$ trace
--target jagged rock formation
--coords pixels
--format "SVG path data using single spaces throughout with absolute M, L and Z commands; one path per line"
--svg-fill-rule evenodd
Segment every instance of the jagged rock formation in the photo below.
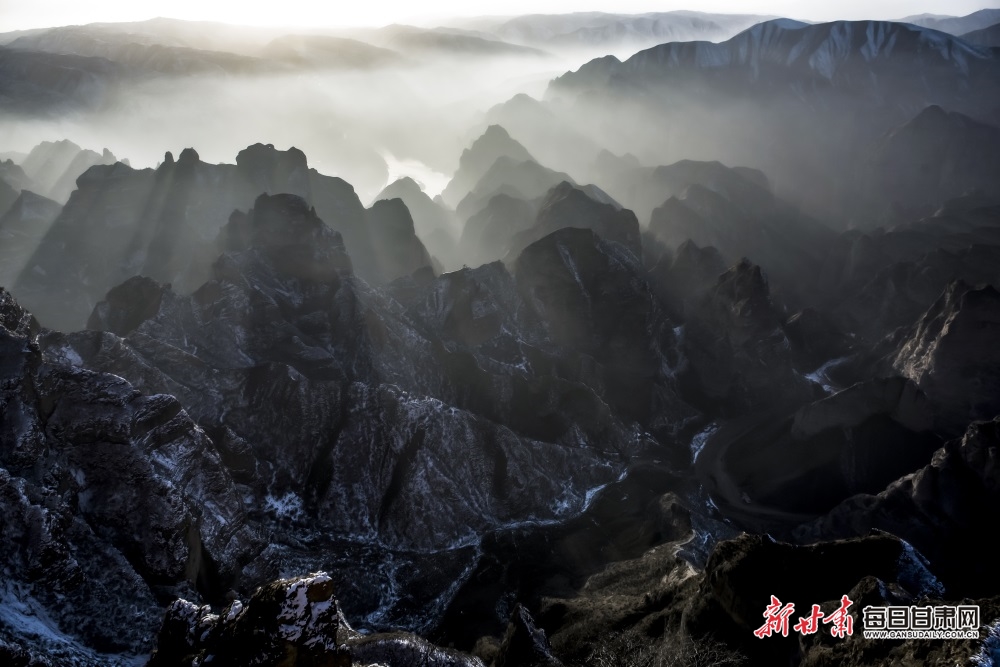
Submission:
M 592 370 L 603 387 L 602 394 L 613 408 L 643 424 L 667 440 L 687 411 L 676 399 L 674 374 L 678 362 L 671 323 L 643 279 L 639 258 L 624 246 L 603 240 L 589 229 L 566 228 L 553 233 L 525 249 L 515 262 L 514 270 L 521 292 L 546 323 L 549 338 L 558 344 L 592 358 L 599 365 Z
M 246 603 L 236 599 L 216 615 L 208 606 L 199 606 L 183 600 L 176 601 L 168 609 L 149 667 L 183 667 L 206 663 L 236 666 L 250 664 L 275 667 L 293 662 L 297 665 L 383 665 L 391 667 L 419 664 L 431 667 L 482 667 L 482 663 L 473 657 L 437 647 L 418 637 L 401 633 L 362 635 L 351 628 L 336 599 L 334 582 L 327 574 L 321 572 L 305 576 L 274 581 L 256 590 Z
M 252 645 L 262 655 L 281 656 L 292 646 L 302 660 L 351 659 L 362 664 L 427 659 L 462 665 L 472 659 L 399 634 L 336 639 L 339 611 L 322 632 L 288 637 L 274 619 L 296 583 L 266 584 L 284 572 L 330 571 L 322 588 L 367 629 L 401 625 L 428 631 L 436 620 L 498 634 L 479 644 L 482 657 L 541 664 L 584 659 L 607 639 L 593 630 L 611 620 L 623 628 L 677 639 L 675 651 L 687 650 L 711 624 L 748 625 L 749 594 L 740 582 L 712 588 L 742 566 L 743 550 L 718 551 L 701 575 L 714 539 L 732 534 L 721 518 L 759 529 L 789 526 L 924 465 L 939 442 L 929 416 L 948 402 L 948 392 L 924 396 L 905 380 L 872 381 L 800 407 L 826 391 L 797 372 L 800 358 L 820 359 L 837 344 L 809 349 L 820 313 L 789 317 L 773 304 L 762 271 L 746 260 L 719 275 L 719 253 L 686 242 L 649 272 L 629 244 L 571 224 L 533 242 L 506 266 L 498 262 L 435 277 L 422 254 L 413 271 L 377 288 L 358 279 L 348 245 L 300 195 L 262 195 L 246 213 L 233 213 L 218 235 L 211 278 L 188 296 L 150 278 L 133 278 L 112 289 L 90 315 L 90 332 L 41 332 L 24 311 L 10 307 L 5 326 L 20 337 L 16 346 L 45 377 L 65 378 L 35 402 L 84 401 L 46 413 L 43 428 L 62 444 L 93 437 L 44 474 L 35 471 L 35 449 L 2 460 L 10 480 L 10 543 L 22 543 L 40 500 L 71 490 L 77 500 L 61 500 L 61 519 L 92 530 L 49 537 L 69 554 L 116 553 L 114 576 L 130 573 L 128 594 L 144 601 L 142 622 L 113 644 L 106 629 L 79 631 L 80 618 L 119 597 L 75 600 L 58 618 L 59 634 L 38 645 L 25 628 L 26 607 L 50 613 L 53 603 L 36 581 L 39 564 L 14 567 L 19 615 L 1 615 L 2 656 L 73 656 L 98 663 L 104 655 L 147 651 L 160 607 L 178 595 L 196 601 L 172 606 L 160 642 L 164 664 L 181 664 L 197 653 L 224 662 Z M 885 595 L 876 581 L 842 577 L 848 592 L 874 604 L 914 600 L 911 573 L 927 566 L 904 548 L 858 548 L 863 557 L 884 565 Z M 617 480 L 637 457 L 683 468 L 698 450 L 697 479 L 715 478 L 711 506 L 696 488 L 664 495 L 678 478 L 637 475 L 594 502 L 594 489 Z M 411 259 L 412 220 L 400 200 L 373 206 L 369 236 L 399 267 Z M 580 219 L 612 236 L 622 210 L 568 184 L 559 187 L 547 220 Z M 451 620 L 474 600 L 507 619 L 517 596 L 525 596 L 505 641 L 492 623 Z M 756 659 L 783 659 L 801 649 L 732 639 L 719 655 L 737 650 Z M 544 585 L 518 567 L 495 570 L 517 551 L 550 554 L 537 562 Z M 268 187 L 268 177 L 293 183 L 303 161 L 293 154 L 282 170 L 258 170 L 254 187 Z M 842 548 L 823 544 L 788 558 L 787 571 L 816 566 L 815 554 Z M 621 537 L 612 550 L 587 536 L 595 524 Z M 536 536 L 523 524 L 557 524 L 585 509 L 592 514 Z M 223 606 L 227 590 L 246 598 L 263 585 L 246 609 Z M 717 420 L 742 413 L 747 419 L 718 427 L 689 406 L 691 400 Z M 800 658 L 808 664 L 825 645 L 806 643 Z M 135 489 L 167 486 L 174 491 L 140 497 Z M 979 650 L 970 642 L 953 649 L 949 657 Z M 702 428 L 703 451 L 685 445 Z M 198 163 L 191 152 L 166 168 Z M 164 429 L 147 431 L 146 413 Z M 3 442 L 26 442 L 15 430 Z M 944 319 L 964 322 L 954 307 Z M 898 651 L 924 650 L 910 642 Z M 920 537 L 919 524 L 902 523 Z
M 997 333 L 1000 328 L 1000 293 L 990 285 L 973 288 L 959 280 L 950 285 L 935 303 L 914 326 L 891 361 L 893 369 L 914 381 L 932 400 L 938 411 L 939 426 L 945 433 L 957 433 L 970 421 L 991 418 L 1000 412 L 1000 359 L 996 348 Z
M 9 156 L 0 161 L 0 180 L 16 192 L 34 187 L 32 179 L 28 176 L 20 165 L 28 155 L 21 155 L 17 156 L 17 162 Z
M 810 394 L 809 382 L 793 368 L 789 342 L 782 328 L 784 318 L 772 303 L 768 283 L 759 267 L 744 259 L 716 278 L 715 284 L 685 311 L 686 316 L 681 347 L 684 358 L 681 381 L 698 406 L 709 412 L 733 416 L 764 408 L 773 408 L 795 404 Z
M 171 395 L 142 395 L 122 378 L 46 360 L 34 338 L 40 331 L 34 319 L 2 291 L 0 300 L 4 419 L 0 457 L 4 539 L 2 552 L 5 574 L 2 639 L 59 661 L 78 659 L 97 661 L 102 653 L 142 654 L 149 650 L 160 615 L 160 604 L 193 584 L 211 588 L 211 581 L 228 577 L 262 547 L 261 536 L 249 526 L 244 503 L 212 442 Z
M 689 187 L 697 185 L 708 189 L 724 198 L 755 210 L 773 205 L 775 199 L 766 176 L 760 170 L 743 167 L 729 167 L 717 161 L 682 160 L 669 165 L 654 167 L 643 167 L 625 160 L 617 163 L 618 167 L 608 171 L 600 182 L 605 183 L 610 193 L 635 211 L 642 222 L 649 221 L 652 211 L 663 204 L 666 199 L 681 196 Z
M 496 667 L 511 667 L 515 666 L 534 667 L 562 667 L 563 663 L 553 653 L 544 631 L 539 628 L 526 608 L 518 604 L 513 611 L 507 631 L 499 648 L 497 658 L 491 663 Z
M 146 275 L 188 293 L 208 279 L 211 263 L 218 253 L 212 242 L 235 209 L 246 210 L 261 192 L 287 192 L 305 197 L 343 236 L 359 277 L 380 283 L 409 273 L 430 263 L 406 213 L 383 216 L 381 206 L 367 213 L 351 186 L 339 178 L 324 176 L 308 168 L 304 153 L 294 148 L 282 152 L 258 143 L 239 153 L 235 165 L 214 165 L 202 162 L 194 149 L 184 149 L 176 160 L 167 159 L 156 169 L 135 170 L 123 164 L 93 167 L 78 179 L 78 188 L 51 227 L 51 232 L 25 264 L 25 270 L 12 289 L 47 326 L 69 331 L 80 327 L 107 290 L 133 275 Z
M 659 307 L 634 253 L 585 229 L 563 229 L 526 248 L 509 272 L 500 262 L 435 277 L 426 269 L 375 291 L 353 275 L 353 263 L 339 234 L 327 227 L 303 199 L 292 195 L 260 196 L 248 214 L 234 214 L 219 236 L 220 258 L 213 264 L 213 277 L 188 297 L 148 278 L 134 278 L 111 290 L 90 316 L 91 331 L 69 334 L 47 333 L 38 340 L 46 363 L 116 373 L 150 395 L 173 394 L 187 409 L 236 488 L 235 496 L 254 508 L 249 524 L 269 535 L 270 547 L 235 559 L 215 552 L 197 590 L 209 600 L 230 588 L 247 591 L 290 568 L 331 567 L 347 608 L 378 628 L 394 622 L 422 628 L 450 598 L 449 581 L 420 583 L 425 567 L 451 572 L 459 580 L 477 558 L 476 544 L 486 532 L 528 521 L 558 521 L 579 512 L 589 502 L 590 490 L 618 478 L 628 461 L 640 454 L 686 460 L 676 438 L 695 414 L 678 395 L 672 369 L 678 360 L 670 321 Z M 351 550 L 374 549 L 353 562 L 330 559 L 333 542 Z M 407 567 L 404 571 L 371 569 L 371 559 L 391 558 Z M 394 591 L 419 584 L 423 590 L 412 603 Z
M 22 168 L 38 193 L 60 203 L 65 203 L 74 189 L 77 178 L 94 165 L 113 165 L 118 159 L 107 149 L 100 153 L 84 149 L 67 139 L 54 142 L 44 142 L 34 147 L 21 163 Z
M 954 664 L 989 651 L 990 639 L 950 641 L 910 640 L 895 642 L 862 639 L 861 610 L 867 605 L 952 604 L 959 598 L 948 596 L 921 554 L 903 540 L 884 534 L 804 546 L 777 542 L 767 536 L 743 535 L 718 543 L 702 574 L 677 556 L 671 544 L 658 546 L 635 558 L 618 562 L 590 577 L 579 595 L 544 598 L 535 617 L 546 629 L 556 653 L 567 664 L 585 664 L 599 660 L 662 660 L 670 664 L 771 664 L 775 662 L 818 665 L 833 654 L 844 664 L 878 664 L 895 658 L 921 664 Z M 849 599 L 854 633 L 849 639 L 832 639 L 825 624 L 815 636 L 803 636 L 790 629 L 799 617 L 805 617 L 814 603 L 827 615 L 839 607 L 845 594 Z M 787 639 L 779 635 L 759 639 L 752 633 L 764 624 L 763 612 L 772 595 L 795 606 Z M 983 623 L 988 628 L 1000 614 L 996 599 L 978 597 Z
M 554 82 L 543 101 L 519 94 L 470 121 L 466 99 L 426 115 L 403 95 L 391 113 L 335 113 L 322 86 L 305 93 L 281 136 L 324 143 L 328 159 L 372 168 L 361 191 L 311 170 L 303 150 L 255 143 L 230 164 L 209 165 L 190 147 L 147 170 L 60 141 L 0 163 L 0 276 L 29 310 L 0 294 L 0 664 L 135 665 L 157 647 L 152 665 L 246 664 L 375 665 L 783 664 L 951 664 L 982 661 L 1000 644 L 1000 587 L 989 553 L 1000 506 L 997 496 L 1000 196 L 995 184 L 998 54 L 931 30 L 886 22 L 801 23 L 780 19 L 750 28 L 725 43 L 663 43 L 626 61 L 603 57 Z M 499 25 L 487 18 L 464 29 L 396 26 L 353 33 L 399 52 L 337 38 L 159 20 L 122 26 L 85 26 L 2 35 L 0 51 L 0 106 L 20 124 L 19 114 L 103 105 L 190 74 L 268 74 L 266 96 L 300 90 L 269 75 L 302 72 L 304 80 L 366 81 L 389 62 L 402 83 L 438 57 L 540 56 L 486 36 Z M 850 594 L 858 627 L 864 605 L 974 603 L 984 612 L 980 639 L 947 642 L 840 640 L 828 635 L 755 639 L 769 595 L 828 612 Z M 469 123 L 492 124 L 465 152 L 443 198 L 432 201 L 411 178 L 384 187 L 390 154 L 440 168 L 446 148 Z M 576 15 L 545 40 L 558 45 L 657 34 L 664 24 Z M 533 31 L 548 19 L 527 17 L 511 24 Z M 64 207 L 33 192 L 69 198 Z M 390 126 L 405 113 L 407 132 Z

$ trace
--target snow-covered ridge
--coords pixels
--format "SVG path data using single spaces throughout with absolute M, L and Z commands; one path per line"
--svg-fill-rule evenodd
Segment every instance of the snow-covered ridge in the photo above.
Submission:
M 639 52 L 617 67 L 606 58 L 589 62 L 576 72 L 556 79 L 555 84 L 587 83 L 594 77 L 621 75 L 663 76 L 672 71 L 720 70 L 726 68 L 749 69 L 753 80 L 760 76 L 764 67 L 790 69 L 831 80 L 846 68 L 887 61 L 897 54 L 906 53 L 928 64 L 947 65 L 961 75 L 967 74 L 971 61 L 995 59 L 990 50 L 969 44 L 949 34 L 909 24 L 883 21 L 841 21 L 812 25 L 786 19 L 777 19 L 752 26 L 729 40 L 718 44 L 703 41 L 665 43 Z

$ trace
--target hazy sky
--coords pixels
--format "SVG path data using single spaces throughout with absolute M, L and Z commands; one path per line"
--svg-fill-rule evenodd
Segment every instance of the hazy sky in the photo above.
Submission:
M 194 20 L 209 20 L 252 25 L 281 25 L 332 26 L 383 25 L 395 22 L 420 22 L 448 16 L 493 15 L 512 15 L 528 13 L 556 13 L 597 10 L 628 13 L 690 9 L 711 12 L 768 14 L 815 20 L 852 19 L 886 19 L 921 13 L 964 15 L 981 8 L 1000 6 L 1000 0 L 821 0 L 656 0 L 488 0 L 482 3 L 463 0 L 425 0 L 419 3 L 405 0 L 375 0 L 340 2 L 325 0 L 86 0 L 0 0 L 0 31 L 101 21 L 130 21 L 162 16 Z

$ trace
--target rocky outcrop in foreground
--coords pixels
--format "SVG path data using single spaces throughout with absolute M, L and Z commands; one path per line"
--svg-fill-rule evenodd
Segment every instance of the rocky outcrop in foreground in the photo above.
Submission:
M 210 607 L 179 600 L 168 608 L 159 637 L 148 667 L 194 667 L 205 664 L 238 667 L 250 664 L 265 666 L 296 665 L 303 667 L 369 665 L 400 667 L 419 664 L 428 667 L 484 667 L 478 658 L 434 646 L 417 636 L 404 633 L 363 635 L 353 630 L 344 616 L 336 599 L 334 583 L 324 572 L 305 576 L 274 581 L 256 590 L 246 603 L 236 599 L 218 613 L 213 613 Z

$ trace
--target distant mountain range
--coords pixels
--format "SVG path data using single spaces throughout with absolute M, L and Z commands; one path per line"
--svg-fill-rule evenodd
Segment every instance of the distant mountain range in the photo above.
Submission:
M 993 48 L 1000 47 L 1000 22 L 999 22 L 988 27 L 972 31 L 961 35 L 962 39 L 971 44 Z
M 558 15 L 536 14 L 512 18 L 494 27 L 491 32 L 504 40 L 543 48 L 577 50 L 600 48 L 611 50 L 631 47 L 636 48 L 670 41 L 720 41 L 728 38 L 752 25 L 776 17 L 760 15 L 715 14 L 687 11 L 675 11 L 631 15 L 587 12 Z
M 558 114 L 572 114 L 566 121 L 588 136 L 600 136 L 607 146 L 643 157 L 653 147 L 673 147 L 674 155 L 706 155 L 731 164 L 754 164 L 772 176 L 777 187 L 821 217 L 855 218 L 863 213 L 847 210 L 844 193 L 854 187 L 847 179 L 882 136 L 933 103 L 992 125 L 1000 122 L 1000 57 L 988 48 L 972 45 L 953 35 L 908 24 L 865 21 L 809 25 L 784 19 L 759 24 L 722 43 L 692 42 L 663 44 L 638 53 L 623 62 L 608 55 L 554 80 L 548 89 L 549 109 Z M 632 127 L 658 128 L 654 145 Z
M 961 35 L 1000 23 L 1000 8 L 993 9 L 983 9 L 961 17 L 950 16 L 920 15 L 906 17 L 898 20 L 900 21 L 945 32 L 954 35 Z

